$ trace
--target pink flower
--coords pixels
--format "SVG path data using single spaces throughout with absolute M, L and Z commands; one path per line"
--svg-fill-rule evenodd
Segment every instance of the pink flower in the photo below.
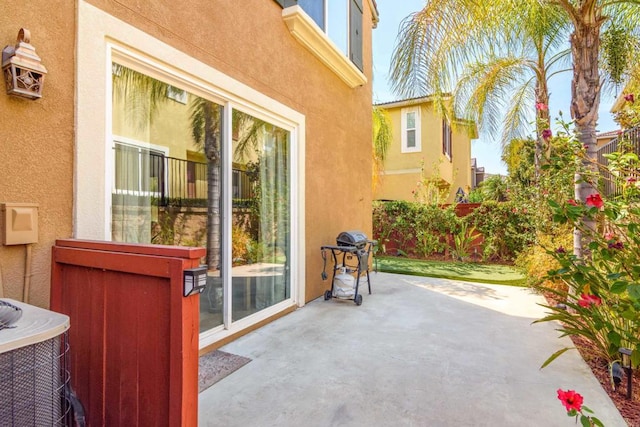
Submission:
M 547 140 L 551 138 L 552 136 L 552 131 L 549 129 L 544 129 L 541 135 L 543 139 Z
M 637 182 L 637 178 L 632 176 L 631 176 L 629 177 L 628 177 L 626 181 L 627 181 L 628 184 L 632 184 Z
M 632 103 L 634 103 L 634 94 L 631 93 L 624 96 L 625 101 Z
M 578 393 L 573 390 L 569 390 L 565 391 L 559 389 L 557 390 L 558 398 L 568 411 L 566 412 L 571 412 L 573 409 L 577 412 L 581 411 L 582 406 L 583 402 L 583 397 Z
M 608 241 L 611 240 L 613 240 L 615 238 L 615 234 L 610 232 L 608 232 L 604 234 L 604 239 Z
M 575 200 L 571 199 L 570 198 L 567 202 L 567 204 L 574 206 L 577 206 L 577 204 Z
M 548 109 L 548 105 L 540 102 L 541 103 L 536 103 L 536 110 L 541 111 L 547 111 Z
M 589 146 L 588 144 L 584 144 L 583 147 L 585 150 L 588 150 Z
M 600 195 L 601 194 L 596 193 L 595 194 L 589 195 L 586 200 L 585 204 L 591 207 L 595 207 L 599 209 L 604 205 L 604 203 Z
M 579 298 L 578 303 L 581 307 L 586 308 L 592 305 L 600 306 L 602 302 L 601 298 L 595 295 L 587 294 L 582 294 L 580 300 Z

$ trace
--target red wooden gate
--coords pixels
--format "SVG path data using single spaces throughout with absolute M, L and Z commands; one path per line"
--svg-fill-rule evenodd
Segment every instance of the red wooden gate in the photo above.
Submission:
M 199 296 L 183 297 L 183 270 L 198 266 L 206 251 L 202 248 L 195 248 L 74 240 L 57 240 L 52 253 L 51 309 L 69 315 L 71 326 L 69 331 L 71 382 L 86 411 L 89 426 L 197 426 L 198 379 Z

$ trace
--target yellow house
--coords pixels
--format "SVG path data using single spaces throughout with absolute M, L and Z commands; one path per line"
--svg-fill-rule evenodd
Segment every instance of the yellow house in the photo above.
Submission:
M 386 110 L 392 126 L 392 139 L 378 184 L 374 190 L 374 200 L 415 200 L 415 192 L 424 191 L 425 183 L 439 188 L 444 197 L 440 202 L 453 203 L 460 188 L 467 195 L 472 188 L 471 140 L 477 137 L 476 127 L 462 121 L 451 123 L 434 113 L 432 100 L 429 96 L 378 104 L 378 107 Z

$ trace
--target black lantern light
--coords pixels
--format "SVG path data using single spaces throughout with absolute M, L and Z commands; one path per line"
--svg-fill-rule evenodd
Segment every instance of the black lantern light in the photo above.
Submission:
M 16 46 L 7 45 L 2 52 L 2 69 L 6 87 L 7 94 L 25 98 L 33 100 L 41 98 L 44 79 L 47 70 L 41 63 L 40 57 L 35 53 L 35 49 L 30 43 L 30 31 L 22 27 L 18 34 Z
M 627 399 L 632 399 L 632 359 L 631 361 L 632 350 L 625 348 L 620 348 L 619 352 L 621 356 L 622 367 L 625 371 L 627 378 L 627 396 L 626 394 Z

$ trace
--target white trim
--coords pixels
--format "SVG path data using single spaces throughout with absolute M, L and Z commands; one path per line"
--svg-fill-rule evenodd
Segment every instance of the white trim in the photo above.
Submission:
M 421 152 L 421 120 L 420 107 L 409 107 L 401 109 L 401 153 L 412 153 Z M 407 132 L 409 130 L 415 130 L 415 147 L 408 147 Z M 415 112 L 415 127 L 410 129 L 407 128 L 407 115 Z
M 367 78 L 345 55 L 330 39 L 326 33 L 322 31 L 311 17 L 309 17 L 299 5 L 295 5 L 283 9 L 282 15 L 285 22 L 292 35 L 306 48 L 350 87 L 355 88 L 367 83 Z
M 372 28 L 377 28 L 377 25 L 379 21 L 379 14 L 376 6 L 374 0 L 367 0 L 371 12 L 372 18 Z
M 111 240 L 111 179 L 113 168 L 111 152 L 113 141 L 111 130 L 112 117 L 111 65 L 113 60 L 196 95 L 244 112 L 291 132 L 291 216 L 293 220 L 291 226 L 291 298 L 230 325 L 230 329 L 220 333 L 204 334 L 199 343 L 216 341 L 245 327 L 294 305 L 303 306 L 305 294 L 305 262 L 304 201 L 305 183 L 304 169 L 305 159 L 305 116 L 293 109 L 232 78 L 93 6 L 83 0 L 79 0 L 76 57 L 77 84 L 76 89 L 76 136 L 74 198 L 74 238 Z

